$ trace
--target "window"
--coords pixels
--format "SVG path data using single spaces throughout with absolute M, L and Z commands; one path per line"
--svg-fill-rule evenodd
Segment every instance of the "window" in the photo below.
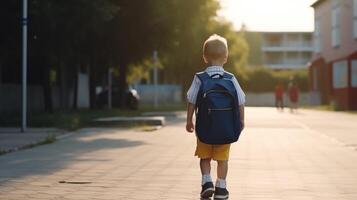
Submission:
M 344 61 L 340 61 L 333 63 L 333 88 L 338 89 L 342 88 L 346 88 L 348 85 L 348 65 L 346 60 Z
M 314 49 L 316 53 L 322 52 L 321 51 L 321 37 L 320 33 L 321 35 L 320 19 L 317 18 L 315 21 L 315 25 L 314 38 Z
M 351 63 L 351 86 L 353 87 L 357 87 L 357 60 L 352 60 Z
M 334 0 L 332 4 L 332 46 L 335 47 L 339 47 L 341 42 L 341 38 L 340 21 L 340 9 L 339 2 L 338 0 Z
M 357 0 L 354 0 L 353 3 L 353 35 L 356 40 L 357 38 Z

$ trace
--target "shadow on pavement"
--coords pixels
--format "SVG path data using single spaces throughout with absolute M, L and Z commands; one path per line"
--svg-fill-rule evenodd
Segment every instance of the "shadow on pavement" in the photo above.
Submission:
M 130 148 L 146 144 L 144 142 L 137 140 L 131 140 L 120 138 L 120 131 L 112 129 L 108 130 L 102 129 L 86 129 L 78 133 L 49 145 L 45 145 L 13 153 L 6 154 L 0 157 L 0 186 L 5 185 L 8 181 L 19 180 L 29 176 L 34 177 L 54 173 L 57 171 L 62 170 L 74 163 L 81 165 L 91 165 L 91 162 L 99 162 L 114 159 L 116 158 L 114 157 L 105 156 L 105 151 L 103 157 L 96 157 L 90 153 L 121 148 Z

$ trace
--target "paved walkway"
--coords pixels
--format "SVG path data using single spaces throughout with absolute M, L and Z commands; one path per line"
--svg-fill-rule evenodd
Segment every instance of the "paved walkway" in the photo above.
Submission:
M 98 199 L 109 200 L 113 199 L 138 200 L 186 200 L 199 199 L 200 179 L 198 160 L 193 157 L 195 138 L 193 134 L 189 134 L 184 131 L 184 115 L 179 119 L 169 122 L 167 126 L 157 131 L 147 132 L 140 130 L 108 129 L 85 129 L 74 135 L 61 140 L 55 143 L 0 156 L 0 200 L 23 199 Z M 281 113 L 271 108 L 247 108 L 247 127 L 238 143 L 232 146 L 228 184 L 232 200 L 357 200 L 357 152 L 354 145 L 357 144 L 357 115 L 302 110 L 299 114 Z

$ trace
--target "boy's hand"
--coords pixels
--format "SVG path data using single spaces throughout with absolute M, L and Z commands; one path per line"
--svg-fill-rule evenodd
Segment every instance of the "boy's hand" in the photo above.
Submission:
M 193 132 L 195 128 L 193 122 L 187 122 L 186 124 L 186 128 L 187 132 L 188 132 L 192 133 Z
M 245 127 L 245 125 L 244 121 L 241 121 L 241 130 L 242 132 Z

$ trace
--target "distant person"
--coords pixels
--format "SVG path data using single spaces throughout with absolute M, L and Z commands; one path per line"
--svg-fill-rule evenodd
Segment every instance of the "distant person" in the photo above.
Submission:
M 203 58 L 207 66 L 206 70 L 195 75 L 191 86 L 187 93 L 187 98 L 188 102 L 186 130 L 190 132 L 196 131 L 197 143 L 195 154 L 200 158 L 200 166 L 202 177 L 202 190 L 200 195 L 202 199 L 208 199 L 214 195 L 214 199 L 219 200 L 228 199 L 229 193 L 226 187 L 226 178 L 228 170 L 228 164 L 230 144 L 237 141 L 240 134 L 244 127 L 244 111 L 245 95 L 234 75 L 225 71 L 223 65 L 227 62 L 228 54 L 228 48 L 226 39 L 217 35 L 212 35 L 204 42 L 203 49 Z M 210 173 L 212 159 L 217 161 L 217 179 L 214 187 Z M 192 118 L 195 111 L 196 115 L 196 124 L 194 124 Z
M 292 77 L 291 79 L 288 88 L 288 92 L 290 103 L 290 111 L 293 112 L 297 110 L 298 106 L 299 97 L 299 93 L 300 93 L 298 85 L 294 79 Z
M 283 84 L 281 83 L 283 82 L 279 82 L 275 87 L 275 104 L 277 109 L 279 110 L 279 109 L 283 110 L 284 108 L 284 97 L 285 89 Z

